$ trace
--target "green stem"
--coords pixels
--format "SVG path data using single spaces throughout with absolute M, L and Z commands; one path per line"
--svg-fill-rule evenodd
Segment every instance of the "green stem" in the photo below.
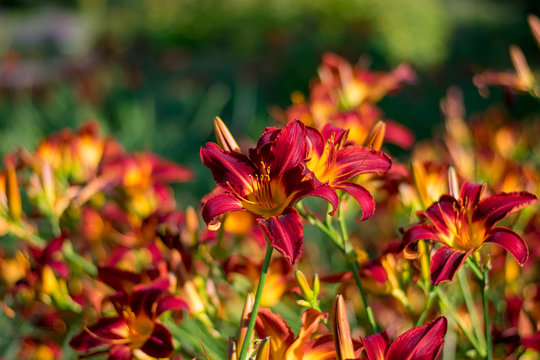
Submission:
M 483 334 L 482 334 L 480 321 L 473 300 L 472 294 L 469 287 L 464 270 L 462 270 L 457 272 L 458 281 L 463 297 L 466 306 L 473 325 L 473 330 L 477 339 L 482 347 L 486 347 L 485 338 Z
M 479 280 L 482 282 L 484 278 L 483 272 L 482 271 L 476 263 L 472 260 L 470 256 L 466 258 L 466 264 L 473 272 L 478 279 Z
M 490 327 L 490 320 L 488 310 L 488 305 L 487 292 L 489 284 L 488 283 L 488 272 L 489 268 L 485 267 L 483 273 L 483 278 L 481 282 L 481 289 L 483 305 L 484 315 L 485 332 L 486 336 L 487 356 L 486 358 L 489 360 L 493 360 L 493 354 L 491 334 Z
M 69 239 L 66 239 L 63 246 L 62 251 L 64 258 L 69 262 L 75 265 L 79 266 L 88 274 L 94 277 L 97 276 L 98 272 L 97 268 L 94 264 L 83 257 L 74 251 L 73 247 Z
M 419 326 L 423 324 L 434 302 L 434 300 L 436 296 L 435 289 L 431 289 L 433 290 L 430 290 L 427 296 L 427 299 L 426 304 L 423 311 L 418 319 L 415 326 Z
M 470 331 L 463 323 L 456 314 L 455 309 L 449 300 L 441 291 L 437 286 L 434 290 L 444 308 L 446 308 L 448 312 L 447 312 L 453 319 L 475 349 L 483 358 L 486 353 L 486 349 L 479 344 L 474 336 Z
M 268 242 L 267 244 L 267 248 L 256 292 L 255 297 L 253 308 L 251 313 L 250 318 L 239 358 L 239 360 L 246 360 L 251 338 L 255 324 L 259 306 L 263 291 L 264 284 L 265 282 L 273 248 Z
M 348 232 L 346 228 L 346 223 L 341 211 L 341 205 L 338 209 L 338 220 L 342 238 L 343 246 L 344 253 L 347 259 L 351 264 L 354 277 L 358 288 L 360 292 L 368 321 L 370 325 L 371 329 L 374 334 L 378 332 L 378 326 L 373 312 L 368 302 L 367 297 L 360 278 L 359 273 L 360 270 L 356 254 L 349 240 Z

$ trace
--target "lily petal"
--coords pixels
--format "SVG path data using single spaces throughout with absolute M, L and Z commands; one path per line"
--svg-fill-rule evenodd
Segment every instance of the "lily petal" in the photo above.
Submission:
M 408 128 L 401 124 L 394 121 L 389 120 L 385 120 L 386 124 L 385 141 L 396 145 L 404 149 L 409 149 L 414 143 L 415 137 L 412 131 Z
M 536 196 L 527 192 L 514 192 L 512 193 L 499 193 L 485 198 L 480 201 L 473 215 L 473 220 L 485 218 L 486 226 L 489 228 L 494 225 L 499 221 L 511 214 L 539 200 Z
M 470 183 L 466 182 L 462 186 L 460 192 L 460 197 L 462 200 L 463 204 L 466 208 L 470 209 L 476 206 L 479 202 L 481 197 L 485 190 L 485 185 L 475 184 Z
M 210 226 L 214 225 L 217 217 L 225 213 L 232 211 L 237 211 L 243 209 L 241 202 L 234 195 L 230 194 L 221 194 L 211 198 L 205 203 L 202 211 L 202 215 L 205 222 Z
M 307 309 L 302 315 L 302 326 L 300 329 L 297 339 L 291 345 L 288 349 L 285 355 L 285 359 L 303 359 L 304 351 L 306 343 L 310 340 L 313 333 L 318 329 L 320 321 L 326 316 L 322 313 L 313 309 Z
M 156 358 L 168 358 L 172 353 L 173 349 L 172 340 L 172 336 L 169 330 L 162 324 L 156 323 L 153 330 L 152 334 L 148 340 L 144 344 L 140 349 L 146 354 Z
M 274 313 L 269 308 L 260 308 L 258 312 L 255 326 L 255 330 L 259 338 L 270 337 L 271 359 L 276 360 L 284 359 L 284 356 L 287 349 L 294 341 L 294 334 L 287 324 L 279 315 Z
M 73 337 L 70 342 L 70 346 L 75 349 L 81 351 L 87 351 L 93 348 L 109 344 L 108 340 L 115 340 L 123 338 L 119 335 L 117 330 L 127 327 L 124 319 L 119 317 L 112 318 L 101 318 L 98 322 L 87 329 L 84 330 L 79 334 Z
M 343 182 L 338 184 L 334 185 L 334 187 L 341 190 L 346 192 L 355 198 L 362 210 L 362 217 L 358 218 L 357 217 L 357 221 L 361 221 L 365 220 L 369 218 L 374 214 L 375 208 L 375 204 L 374 200 L 369 191 L 360 185 L 350 182 Z
M 413 244 L 420 240 L 427 240 L 440 241 L 437 235 L 437 231 L 435 227 L 431 225 L 423 224 L 419 224 L 411 227 L 405 232 L 402 239 L 401 247 L 404 251 L 405 258 L 414 259 L 418 255 L 416 250 L 412 248 Z
M 367 355 L 367 360 L 386 360 L 386 355 L 387 349 L 391 342 L 388 335 L 386 331 L 381 332 L 383 333 L 379 333 L 362 338 L 363 345 Z
M 132 360 L 133 356 L 132 357 L 132 352 L 130 348 L 124 345 L 116 345 L 111 348 L 109 352 L 107 360 Z
M 314 339 L 310 341 L 305 345 L 304 350 L 304 354 L 301 360 L 335 360 L 336 358 L 333 336 L 329 334 Z
M 500 246 L 509 252 L 516 260 L 522 267 L 526 262 L 528 258 L 529 253 L 528 248 L 524 240 L 516 233 L 512 230 L 507 228 L 501 227 L 494 227 L 488 234 L 484 242 L 489 242 L 494 243 Z
M 306 155 L 305 136 L 306 132 L 304 124 L 297 120 L 290 122 L 279 132 L 271 146 L 270 153 L 272 156 L 269 164 L 271 173 L 271 177 L 280 176 L 288 170 L 293 168 L 303 161 Z
M 176 295 L 168 294 L 159 299 L 157 306 L 155 316 L 158 317 L 164 312 L 170 310 L 189 310 L 189 306 L 187 302 L 181 297 Z
M 446 235 L 453 231 L 450 227 L 455 226 L 455 224 L 461 219 L 458 219 L 459 214 L 457 209 L 460 209 L 460 204 L 456 199 L 449 195 L 443 195 L 438 202 L 433 204 L 425 211 L 419 212 L 420 215 L 425 217 L 431 221 L 439 233 Z
M 299 199 L 301 198 L 314 196 L 322 198 L 328 201 L 332 207 L 332 211 L 328 214 L 332 215 L 330 216 L 334 215 L 338 208 L 339 204 L 339 198 L 334 189 L 327 185 L 321 185 L 312 190 L 304 191 L 299 193 L 295 199 Z
M 300 216 L 296 210 L 288 207 L 281 215 L 271 217 L 267 219 L 262 218 L 258 218 L 257 221 L 262 228 L 272 246 L 277 250 L 293 265 L 301 255 L 302 251 L 302 241 L 304 232 Z
M 338 152 L 336 162 L 336 176 L 333 182 L 335 183 L 347 180 L 354 176 L 361 174 L 370 173 L 384 174 L 384 173 L 388 172 L 392 164 L 392 159 L 386 154 L 382 152 L 373 150 L 359 145 L 351 145 L 345 147 Z
M 466 252 L 456 250 L 446 245 L 444 245 L 437 249 L 432 258 L 430 269 L 430 275 L 432 285 L 437 285 L 441 283 L 451 281 L 468 256 L 477 249 L 472 249 Z
M 231 186 L 238 192 L 244 195 L 244 190 L 251 188 L 249 176 L 256 173 L 256 169 L 250 160 L 242 154 L 234 152 L 224 152 L 216 143 L 208 143 L 201 148 L 200 154 L 203 164 L 210 169 L 216 183 L 223 188 L 229 191 Z
M 445 317 L 440 317 L 424 325 L 414 328 L 399 336 L 389 347 L 386 359 L 389 360 L 434 360 L 440 352 L 444 343 L 444 339 L 447 329 L 447 321 Z

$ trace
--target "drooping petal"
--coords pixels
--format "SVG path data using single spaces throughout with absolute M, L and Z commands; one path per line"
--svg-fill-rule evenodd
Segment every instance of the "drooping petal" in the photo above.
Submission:
M 485 219 L 486 227 L 489 228 L 494 225 L 499 221 L 511 214 L 539 200 L 536 196 L 527 192 L 514 192 L 512 193 L 499 193 L 482 199 L 478 204 L 473 215 L 473 220 Z
M 287 349 L 294 341 L 294 334 L 287 324 L 278 314 L 274 314 L 269 308 L 260 308 L 258 312 L 255 326 L 255 330 L 259 338 L 270 337 L 271 359 L 276 360 L 284 359 L 284 356 Z
M 357 201 L 360 206 L 362 210 L 362 216 L 356 219 L 360 222 L 369 218 L 374 214 L 375 208 L 375 204 L 374 200 L 369 191 L 360 185 L 355 183 L 349 182 L 343 182 L 338 184 L 334 185 L 334 188 L 339 189 L 346 192 L 352 196 Z
M 417 257 L 417 251 L 412 247 L 416 242 L 420 240 L 425 240 L 440 241 L 435 227 L 431 225 L 423 224 L 419 224 L 411 227 L 404 233 L 402 240 L 401 247 L 404 251 L 404 256 L 410 259 Z
M 337 211 L 339 204 L 339 198 L 334 189 L 327 185 L 321 185 L 311 190 L 311 189 L 299 192 L 295 198 L 295 200 L 306 197 L 310 197 L 313 196 L 322 198 L 328 201 L 328 202 L 332 207 L 332 211 L 328 214 L 333 215 Z
M 168 358 L 172 354 L 173 348 L 172 340 L 172 336 L 170 332 L 164 325 L 160 323 L 156 323 L 153 331 L 150 337 L 144 344 L 140 349 L 146 354 L 156 358 Z
M 300 162 L 304 160 L 306 155 L 305 130 L 305 126 L 300 121 L 296 120 L 288 123 L 279 133 L 275 138 L 270 149 L 270 161 L 268 165 L 270 166 L 270 177 L 278 177 L 287 171 L 297 166 Z
M 244 190 L 251 188 L 249 175 L 253 175 L 256 171 L 256 169 L 252 162 L 245 156 L 239 153 L 233 152 L 225 152 L 217 145 L 213 143 L 208 143 L 201 148 L 200 154 L 203 164 L 210 169 L 216 183 L 223 188 L 229 191 L 231 187 L 244 196 Z
M 468 256 L 477 249 L 472 249 L 466 252 L 455 250 L 446 245 L 444 245 L 437 249 L 432 258 L 430 269 L 430 276 L 432 285 L 437 285 L 444 282 L 451 281 Z
M 477 184 L 473 184 L 466 182 L 461 186 L 460 192 L 460 198 L 464 206 L 469 209 L 475 207 L 479 202 L 481 197 L 485 190 L 485 185 Z
M 320 321 L 325 317 L 325 314 L 313 309 L 307 309 L 302 315 L 302 328 L 301 326 L 297 339 L 289 347 L 286 353 L 285 359 L 303 359 L 303 356 L 306 343 L 310 340 L 313 333 L 318 329 Z
M 332 182 L 335 183 L 347 180 L 354 176 L 361 174 L 370 173 L 383 174 L 389 171 L 392 164 L 392 159 L 385 153 L 357 145 L 349 145 L 338 151 L 335 168 L 336 176 Z
M 362 339 L 367 356 L 368 360 L 386 360 L 386 355 L 390 341 L 388 334 L 384 331 L 381 333 L 379 333 L 362 338 Z
M 219 216 L 225 213 L 232 211 L 237 211 L 243 209 L 241 202 L 234 195 L 230 194 L 222 194 L 213 197 L 209 199 L 204 205 L 202 211 L 202 215 L 205 222 L 211 227 L 215 223 L 215 219 Z
M 447 321 L 445 317 L 440 317 L 424 325 L 416 327 L 399 336 L 389 347 L 386 359 L 389 360 L 434 360 L 438 355 L 441 350 L 444 343 L 444 339 L 447 329 Z
M 519 265 L 523 266 L 526 262 L 528 258 L 529 251 L 527 246 L 524 240 L 516 233 L 512 230 L 507 228 L 501 227 L 494 227 L 487 235 L 485 242 L 495 243 L 500 246 L 506 250 L 515 258 Z
M 128 347 L 124 345 L 116 345 L 110 349 L 107 360 L 130 360 L 133 358 L 131 349 Z
M 258 218 L 257 221 L 262 228 L 272 246 L 277 250 L 293 265 L 301 255 L 302 251 L 302 241 L 304 233 L 300 215 L 298 213 L 295 209 L 288 208 L 280 215 L 271 217 L 267 219 L 262 218 Z

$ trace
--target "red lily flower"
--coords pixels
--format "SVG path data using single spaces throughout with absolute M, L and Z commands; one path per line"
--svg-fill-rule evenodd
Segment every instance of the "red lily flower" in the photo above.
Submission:
M 338 199 L 334 190 L 326 184 L 317 184 L 311 179 L 304 177 L 307 172 L 304 162 L 306 155 L 306 128 L 300 121 L 292 121 L 280 131 L 266 131 L 259 140 L 256 148 L 250 150 L 249 157 L 234 151 L 224 151 L 217 144 L 209 143 L 201 148 L 201 160 L 212 172 L 215 181 L 222 193 L 212 197 L 205 203 L 202 214 L 205 221 L 211 228 L 219 227 L 219 216 L 230 211 L 241 210 L 249 211 L 257 216 L 257 221 L 273 246 L 293 264 L 297 261 L 301 254 L 302 249 L 303 229 L 300 216 L 293 206 L 298 199 L 309 196 L 317 196 L 325 199 L 332 204 L 334 212 L 338 204 Z
M 388 172 L 392 164 L 391 158 L 383 152 L 372 150 L 363 146 L 355 145 L 344 146 L 349 131 L 326 124 L 321 132 L 311 127 L 306 128 L 309 144 L 307 166 L 321 183 L 327 183 L 335 190 L 341 190 L 347 192 L 357 200 L 362 209 L 362 220 L 366 220 L 373 215 L 375 207 L 374 200 L 368 191 L 360 185 L 348 180 L 357 175 L 368 173 L 382 174 Z
M 87 351 L 97 348 L 108 347 L 108 360 L 125 360 L 133 358 L 132 351 L 138 349 L 151 357 L 162 358 L 171 356 L 173 349 L 171 333 L 158 319 L 161 314 L 168 310 L 188 310 L 187 305 L 184 300 L 177 296 L 169 294 L 166 290 L 169 285 L 167 281 L 163 281 L 147 286 L 137 286 L 130 296 L 122 292 L 113 295 L 110 299 L 117 313 L 116 316 L 100 318 L 96 324 L 84 329 L 70 341 L 70 346 L 79 351 Z
M 424 325 L 413 328 L 401 335 L 393 342 L 390 341 L 386 331 L 363 338 L 362 339 L 366 355 L 360 360 L 431 360 L 436 359 L 441 350 L 444 343 L 444 339 L 447 329 L 447 321 L 445 317 L 440 317 Z
M 537 196 L 526 192 L 500 193 L 490 196 L 482 197 L 486 185 L 480 185 L 465 183 L 461 188 L 459 200 L 450 195 L 443 195 L 438 202 L 433 204 L 425 211 L 418 212 L 420 216 L 429 220 L 433 224 L 424 224 L 414 225 L 404 233 L 402 246 L 409 256 L 411 252 L 411 247 L 416 241 L 424 239 L 436 241 L 443 244 L 434 254 L 431 264 L 431 282 L 435 285 L 451 280 L 469 255 L 478 249 L 485 243 L 495 243 L 507 250 L 516 260 L 520 265 L 524 265 L 528 257 L 528 249 L 523 239 L 515 232 L 507 228 L 493 226 L 499 221 L 522 208 L 537 201 Z

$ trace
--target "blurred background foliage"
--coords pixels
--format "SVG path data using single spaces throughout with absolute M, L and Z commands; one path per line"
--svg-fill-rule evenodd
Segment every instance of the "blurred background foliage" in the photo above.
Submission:
M 307 94 L 310 79 L 315 77 L 322 53 L 332 51 L 355 63 L 362 56 L 370 61 L 373 70 L 385 71 L 402 62 L 411 63 L 418 75 L 418 83 L 382 101 L 386 116 L 407 125 L 421 138 L 429 136 L 440 121 L 439 102 L 450 85 L 458 85 L 463 89 L 468 113 L 483 110 L 494 102 L 501 102 L 516 118 L 535 109 L 534 102 L 525 97 L 506 102 L 502 91 L 493 90 L 488 99 L 481 98 L 472 82 L 472 75 L 489 68 L 501 70 L 512 67 L 507 49 L 512 43 L 520 46 L 531 64 L 539 63 L 540 54 L 527 25 L 526 15 L 540 13 L 539 1 L 461 0 L 346 0 L 324 1 L 298 0 L 138 0 L 63 0 L 51 1 L 29 0 L 1 0 L 0 8 L 0 155 L 22 145 L 31 148 L 46 134 L 66 126 L 75 127 L 90 118 L 98 119 L 105 132 L 115 136 L 130 150 L 150 150 L 193 168 L 197 174 L 196 182 L 177 186 L 177 193 L 183 204 L 194 204 L 214 186 L 209 171 L 201 166 L 198 153 L 201 145 L 214 139 L 212 124 L 213 116 L 220 115 L 239 139 L 256 138 L 264 126 L 276 124 L 271 115 L 290 105 L 290 95 L 295 89 Z

